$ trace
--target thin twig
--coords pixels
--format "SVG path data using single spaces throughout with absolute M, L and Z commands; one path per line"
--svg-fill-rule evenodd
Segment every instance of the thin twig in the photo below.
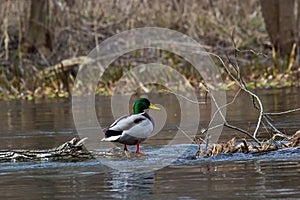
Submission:
M 207 131 L 215 129 L 220 127 L 224 125 L 224 123 L 222 123 L 217 125 L 216 125 L 212 127 L 208 127 L 208 128 L 201 131 L 202 134 L 206 133 Z
M 219 107 L 218 108 L 216 112 L 215 110 L 215 113 L 213 115 L 211 120 L 213 120 L 215 116 L 220 110 L 221 109 L 226 107 L 234 103 L 241 90 L 241 87 L 237 92 L 233 98 L 231 102 L 228 103 Z M 223 120 L 226 121 L 225 117 L 223 115 Z
M 276 133 L 281 135 L 282 137 L 289 138 L 289 137 L 277 129 L 269 120 L 265 114 L 264 113 L 263 117 L 266 122 Z
M 162 89 L 162 91 L 173 94 L 182 98 L 192 103 L 197 104 L 206 104 L 206 102 L 201 102 L 192 100 L 182 95 L 177 93 L 170 90 Z
M 288 111 L 276 112 L 266 112 L 263 114 L 270 115 L 279 115 L 288 114 L 294 112 L 300 111 L 300 108 L 294 108 L 296 109 L 286 110 Z
M 243 50 L 237 49 L 238 52 L 244 53 L 248 53 L 249 52 L 255 55 L 256 56 L 262 56 L 266 58 L 267 58 L 269 57 L 265 54 L 260 52 L 257 52 L 251 49 L 249 50 Z

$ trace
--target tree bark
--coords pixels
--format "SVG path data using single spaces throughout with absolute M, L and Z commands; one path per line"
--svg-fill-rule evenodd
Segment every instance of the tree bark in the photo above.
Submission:
M 37 51 L 45 56 L 49 54 L 52 50 L 52 31 L 50 17 L 49 0 L 31 0 L 30 13 L 29 23 L 25 41 L 24 48 L 25 52 L 30 53 L 35 52 Z
M 285 57 L 289 55 L 291 51 L 293 44 L 298 41 L 298 18 L 297 9 L 299 0 L 261 0 L 261 7 L 262 13 L 264 18 L 267 31 L 271 40 L 272 45 L 275 47 L 276 51 L 281 57 Z

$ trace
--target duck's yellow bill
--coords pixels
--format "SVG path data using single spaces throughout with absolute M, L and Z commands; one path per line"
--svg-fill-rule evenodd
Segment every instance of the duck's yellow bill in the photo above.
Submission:
M 149 108 L 152 109 L 156 110 L 160 110 L 160 108 L 155 106 L 152 104 L 150 104 Z

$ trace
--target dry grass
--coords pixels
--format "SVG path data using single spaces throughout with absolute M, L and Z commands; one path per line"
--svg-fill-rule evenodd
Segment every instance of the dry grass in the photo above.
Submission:
M 238 142 L 236 138 L 232 138 L 232 139 L 225 143 L 214 144 L 204 148 L 201 146 L 202 142 L 202 140 L 196 139 L 195 142 L 198 146 L 198 152 L 194 155 L 197 157 L 211 157 L 220 154 L 226 154 L 241 153 L 257 155 L 263 154 L 280 149 L 286 148 L 297 147 L 300 145 L 300 131 L 297 131 L 292 137 L 288 139 L 280 137 L 280 139 L 276 139 L 276 135 L 272 138 L 267 141 L 260 144 L 253 144 L 249 143 L 244 139 Z

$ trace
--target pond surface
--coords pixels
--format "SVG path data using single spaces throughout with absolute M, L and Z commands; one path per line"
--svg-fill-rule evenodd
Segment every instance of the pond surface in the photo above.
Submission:
M 100 160 L 93 160 L 81 162 L 56 162 L 50 161 L 8 162 L 0 163 L 0 199 L 158 199 L 211 199 L 215 198 L 230 199 L 256 199 L 277 198 L 300 199 L 300 147 L 282 150 L 259 156 L 241 154 L 229 155 L 220 155 L 207 159 L 201 158 L 194 160 L 189 158 L 198 150 L 196 145 L 186 143 L 167 146 L 163 148 L 172 138 L 180 121 L 180 113 L 177 100 L 173 95 L 150 95 L 149 99 L 154 103 L 162 105 L 167 114 L 167 118 L 162 130 L 156 135 L 143 143 L 142 148 L 148 155 L 136 158 L 112 160 L 110 164 L 119 167 L 126 166 L 127 170 L 121 171 L 108 167 Z M 0 149 L 45 149 L 54 148 L 78 135 L 73 121 L 71 101 L 64 99 L 0 102 Z M 280 90 L 262 90 L 256 91 L 263 101 L 266 111 L 280 111 L 300 107 L 300 89 L 282 89 Z M 227 119 L 232 124 L 246 129 L 250 131 L 255 128 L 257 114 L 248 96 L 241 93 L 234 104 L 227 109 Z M 300 128 L 300 113 L 296 112 L 288 115 L 274 117 L 274 124 L 284 132 L 291 135 Z M 99 122 L 102 126 L 109 125 L 113 120 L 110 108 L 110 97 L 97 97 L 96 109 Z M 207 127 L 210 117 L 210 101 L 206 105 L 200 105 L 200 122 L 199 129 Z M 218 141 L 225 141 L 234 136 L 241 138 L 245 136 L 225 127 Z M 142 170 L 149 167 L 149 163 L 168 163 L 165 167 L 157 170 L 149 171 Z M 169 156 L 172 152 L 185 153 L 173 159 Z M 234 93 L 228 92 L 228 102 L 233 98 Z M 195 123 L 196 119 L 191 118 L 190 123 Z M 129 149 L 134 152 L 135 146 Z M 262 133 L 261 138 L 267 135 Z M 164 151 L 155 151 L 161 149 Z

